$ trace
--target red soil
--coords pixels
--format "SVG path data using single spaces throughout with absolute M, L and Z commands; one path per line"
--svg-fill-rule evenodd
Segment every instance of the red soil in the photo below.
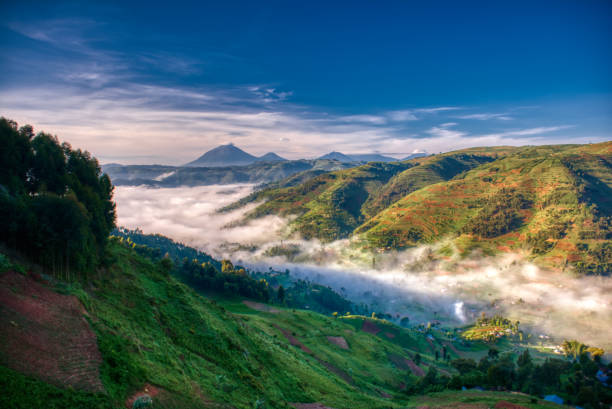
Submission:
M 275 314 L 280 313 L 280 310 L 265 304 L 246 300 L 244 300 L 243 303 L 244 304 L 250 308 L 251 308 L 258 311 L 271 313 Z
M 140 397 L 144 395 L 147 395 L 154 399 L 160 392 L 159 388 L 149 384 L 146 384 L 141 390 L 133 394 L 125 401 L 125 405 L 127 409 L 132 409 L 135 401 Z
M 350 350 L 347 342 L 344 337 L 336 337 L 328 336 L 327 338 L 330 343 L 334 344 L 339 347 L 346 350 Z
M 390 332 L 385 332 L 384 334 L 387 338 L 392 339 L 394 339 L 396 335 Z
M 389 354 L 389 360 L 393 363 L 399 368 L 403 370 L 409 370 L 416 376 L 420 377 L 425 376 L 424 370 L 417 365 L 411 360 L 402 356 L 394 354 Z
M 374 335 L 380 332 L 380 328 L 374 323 L 368 320 L 364 320 L 361 330 L 368 333 L 374 334 Z
M 290 343 L 291 345 L 299 347 L 304 352 L 312 355 L 313 353 L 310 349 L 303 344 L 294 336 L 293 336 L 291 332 L 274 324 L 274 327 L 280 331 Z
M 495 405 L 495 409 L 529 409 L 529 408 L 516 404 L 511 403 L 506 401 L 500 401 Z
M 4 329 L 0 333 L 0 357 L 1 363 L 13 369 L 62 387 L 70 386 L 78 389 L 103 393 L 104 389 L 99 377 L 99 367 L 102 361 L 101 355 L 98 349 L 96 336 L 85 319 L 86 311 L 76 297 L 58 294 L 34 279 L 14 272 L 8 272 L 0 276 L 0 326 Z

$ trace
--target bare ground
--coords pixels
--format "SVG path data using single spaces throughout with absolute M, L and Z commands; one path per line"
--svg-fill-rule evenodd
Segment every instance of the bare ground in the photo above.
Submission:
M 361 330 L 368 333 L 374 334 L 374 335 L 380 332 L 380 328 L 374 323 L 368 320 L 364 320 L 362 326 Z
M 250 308 L 262 312 L 266 312 L 276 314 L 281 312 L 277 309 L 266 304 L 245 300 L 244 299 L 243 303 Z
M 343 349 L 348 350 L 350 349 L 348 344 L 345 338 L 340 336 L 336 337 L 331 336 L 327 336 L 328 341 L 333 344 Z
M 8 367 L 56 385 L 94 392 L 103 392 L 104 388 L 100 378 L 99 368 L 102 362 L 102 358 L 98 348 L 96 336 L 85 317 L 86 311 L 76 297 L 64 295 L 54 292 L 41 281 L 36 281 L 32 277 L 13 272 L 8 272 L 0 275 L 0 325 L 3 329 L 0 333 L 0 362 Z

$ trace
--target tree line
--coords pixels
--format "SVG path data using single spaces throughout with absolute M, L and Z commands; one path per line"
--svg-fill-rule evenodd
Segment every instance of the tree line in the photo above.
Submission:
M 539 396 L 554 394 L 565 398 L 565 403 L 576 405 L 589 409 L 599 409 L 608 408 L 612 402 L 612 389 L 597 378 L 598 371 L 604 366 L 600 354 L 587 352 L 585 348 L 575 355 L 574 350 L 566 352 L 569 359 L 548 358 L 542 363 L 536 363 L 527 349 L 521 352 L 515 360 L 511 354 L 500 354 L 497 350 L 492 348 L 487 355 L 478 362 L 470 358 L 459 358 L 449 362 L 459 373 L 451 377 L 439 374 L 432 365 L 426 376 L 413 383 L 407 391 L 410 394 L 417 393 L 421 394 L 450 389 L 474 388 L 518 391 L 532 395 Z M 607 369 L 612 369 L 609 363 Z
M 43 132 L 35 133 L 31 125 L 18 126 L 17 122 L 0 117 L 0 242 L 9 248 L 17 251 L 55 273 L 68 278 L 75 272 L 90 271 L 101 263 L 109 234 L 116 221 L 115 205 L 112 200 L 113 186 L 108 176 L 102 173 L 98 161 L 88 152 L 73 148 L 66 142 L 60 143 L 57 137 Z

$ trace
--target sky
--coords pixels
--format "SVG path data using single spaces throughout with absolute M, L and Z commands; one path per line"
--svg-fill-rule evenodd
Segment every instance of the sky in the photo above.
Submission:
M 232 143 L 257 156 L 272 151 L 290 159 L 312 158 L 334 150 L 349 153 L 377 152 L 400 158 L 416 151 L 439 152 L 475 146 L 602 142 L 612 138 L 612 4 L 609 0 L 555 1 L 464 1 L 238 2 L 232 1 L 112 2 L 2 0 L 0 8 L 0 114 L 22 124 L 29 123 L 97 156 L 101 162 L 184 164 L 219 144 Z

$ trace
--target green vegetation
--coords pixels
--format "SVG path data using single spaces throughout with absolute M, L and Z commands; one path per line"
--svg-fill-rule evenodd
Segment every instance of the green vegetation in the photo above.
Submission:
M 474 148 L 416 159 L 398 164 L 373 163 L 355 168 L 321 174 L 300 184 L 280 182 L 263 189 L 228 207 L 234 209 L 251 202 L 264 202 L 247 214 L 246 219 L 272 214 L 298 216 L 291 223 L 292 230 L 307 239 L 317 238 L 325 242 L 354 235 L 358 236 L 363 247 L 378 250 L 399 249 L 425 243 L 432 243 L 449 236 L 463 255 L 478 248 L 487 254 L 515 250 L 529 250 L 534 261 L 544 266 L 564 269 L 569 267 L 581 274 L 609 274 L 612 268 L 612 252 L 609 241 L 612 232 L 612 141 L 593 145 L 569 145 L 525 147 Z
M 25 376 L 20 373 L 0 365 L 0 382 L 3 392 L 0 396 L 0 407 L 15 409 L 21 409 L 44 408 L 53 409 L 76 408 L 107 409 L 116 408 L 106 395 L 100 394 L 96 394 L 67 389 L 60 388 L 30 377 Z
M 87 152 L 72 149 L 68 143 L 60 144 L 56 137 L 42 132 L 35 135 L 31 126 L 26 125 L 19 128 L 16 122 L 0 118 L 0 221 L 0 241 L 10 248 L 18 250 L 31 259 L 51 269 L 57 274 L 68 276 L 75 271 L 89 271 L 102 261 L 108 236 L 115 223 L 115 205 L 112 199 L 113 188 L 109 178 L 101 172 L 98 162 Z
M 340 238 L 345 237 L 364 221 L 365 216 L 362 212 L 362 206 L 371 194 L 381 187 L 394 175 L 412 166 L 410 163 L 370 163 L 359 167 L 324 174 L 308 180 L 301 185 L 266 189 L 256 192 L 238 203 L 227 208 L 232 209 L 250 202 L 266 201 L 247 214 L 246 219 L 260 217 L 268 214 L 291 215 L 299 216 L 292 223 L 295 231 L 299 231 L 304 238 L 318 238 L 324 241 L 331 241 Z
M 539 395 L 553 392 L 587 409 L 607 408 L 612 402 L 612 392 L 596 378 L 597 370 L 604 367 L 602 350 L 572 340 L 563 343 L 564 359 L 538 352 L 532 355 L 518 325 L 500 316 L 483 317 L 458 340 L 456 331 L 433 322 L 403 329 L 387 320 L 394 318 L 356 306 L 328 287 L 305 281 L 288 282 L 289 272 L 251 273 L 227 260 L 220 261 L 163 237 L 122 230 L 108 240 L 114 221 L 113 187 L 92 157 L 42 132 L 34 136 L 32 130 L 3 119 L 0 123 L 3 150 L 0 184 L 1 239 L 11 256 L 0 254 L 0 324 L 2 328 L 0 350 L 1 407 L 184 408 L 288 409 L 290 402 L 318 402 L 337 408 L 405 408 L 435 399 L 439 402 L 531 402 L 540 408 L 537 397 L 489 392 L 476 397 L 457 390 L 471 386 L 518 391 Z M 438 215 L 458 214 L 458 218 L 442 221 L 436 235 L 443 231 L 495 240 L 517 231 L 527 235 L 548 231 L 556 246 L 539 245 L 546 256 L 558 250 L 561 240 L 578 240 L 586 255 L 580 261 L 595 272 L 609 261 L 610 249 L 602 239 L 610 216 L 606 193 L 611 181 L 603 163 L 610 150 L 609 143 L 584 147 L 529 148 L 480 166 L 450 180 L 416 190 L 373 218 L 372 231 L 391 208 L 409 207 L 413 213 L 426 206 Z M 287 212 L 299 214 L 297 225 L 314 236 L 324 231 L 326 240 L 340 237 L 354 229 L 365 216 L 363 205 L 397 173 L 420 166 L 410 162 L 402 164 L 372 164 L 345 171 L 321 175 L 286 190 L 255 210 L 255 214 L 274 210 L 273 204 L 285 203 Z M 399 238 L 392 246 L 433 239 L 434 234 L 422 225 L 395 223 Z M 41 360 L 15 362 L 34 350 L 50 363 L 48 372 L 40 373 Z M 439 203 L 440 198 L 459 191 L 465 208 Z M 488 217 L 504 222 L 510 214 L 524 222 L 480 227 Z M 24 259 L 44 274 L 32 273 L 16 260 Z M 95 393 L 74 389 L 68 385 L 82 385 Z M 328 230 L 320 230 L 319 222 L 329 219 Z M 301 203 L 291 200 L 291 194 L 301 194 Z M 541 174 L 554 179 L 554 185 L 542 180 Z M 23 374 L 36 373 L 50 383 Z M 494 181 L 499 188 L 484 192 Z
M 544 266 L 559 268 L 572 265 L 578 273 L 609 274 L 612 260 L 602 240 L 609 240 L 609 191 L 612 184 L 612 173 L 608 164 L 612 156 L 612 142 L 594 145 L 521 148 L 516 152 L 471 170 L 449 181 L 428 186 L 409 194 L 355 230 L 363 237 L 365 245 L 376 248 L 402 248 L 424 242 L 432 243 L 446 236 L 452 237 L 460 251 L 467 252 L 476 247 L 491 252 L 530 249 L 535 261 Z M 589 253 L 590 247 L 598 250 Z M 585 169 L 578 172 L 571 169 Z
M 522 341 L 522 333 L 519 328 L 519 321 L 513 322 L 506 318 L 500 315 L 496 315 L 492 317 L 488 317 L 482 312 L 482 316 L 478 319 L 473 327 L 469 328 L 462 333 L 462 337 L 469 340 L 482 340 L 488 342 L 494 342 L 499 338 L 506 336 L 511 336 L 516 338 L 520 341 Z

